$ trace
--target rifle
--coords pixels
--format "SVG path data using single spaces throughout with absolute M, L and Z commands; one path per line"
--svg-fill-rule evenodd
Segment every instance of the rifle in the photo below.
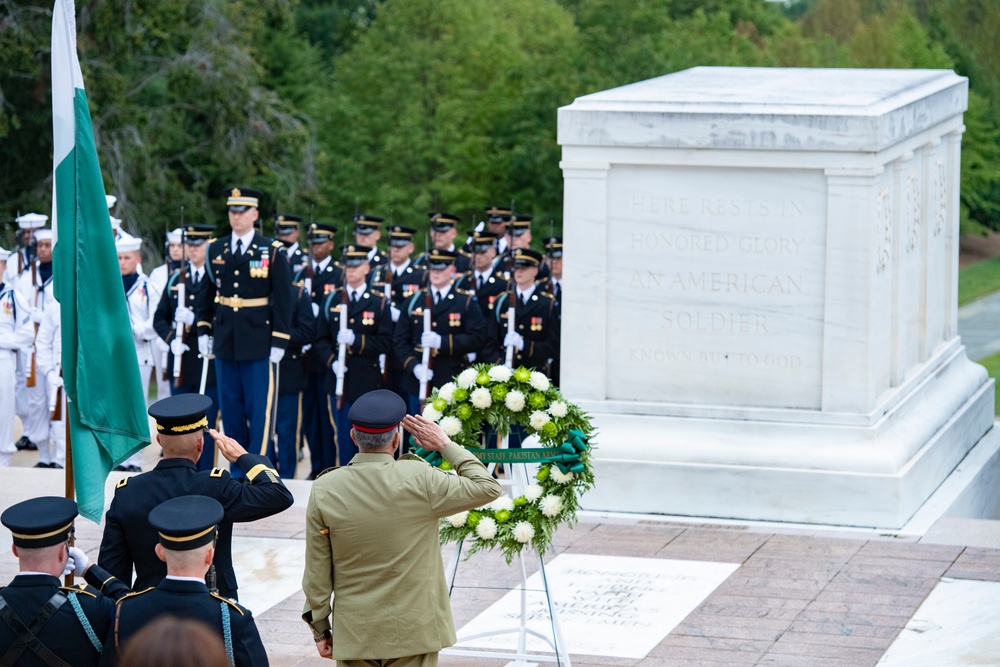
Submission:
M 423 332 L 426 333 L 432 331 L 432 318 L 433 300 L 431 288 L 432 287 L 428 286 L 423 314 Z M 430 370 L 432 362 L 429 346 L 422 345 L 422 352 L 421 363 L 426 370 Z M 426 379 L 421 379 L 419 387 L 419 398 L 422 410 L 428 394 L 428 383 Z
M 37 383 L 37 373 L 36 356 L 33 345 L 30 364 L 30 372 L 26 380 L 26 387 L 35 387 Z M 31 262 L 32 278 L 32 284 L 35 289 L 34 300 L 34 307 L 37 311 L 38 303 L 38 297 L 40 289 L 37 285 L 37 264 Z M 37 335 L 39 326 L 37 322 L 34 324 L 35 338 Z
M 336 407 L 338 410 L 343 408 L 344 398 L 344 383 L 345 373 L 343 367 L 346 362 L 346 344 L 340 342 L 338 352 L 338 364 L 342 370 L 337 375 L 335 392 L 336 398 Z M 348 285 L 345 270 L 341 301 L 341 305 L 339 321 L 339 331 L 342 332 L 346 331 L 348 327 L 348 312 L 349 302 L 347 294 L 347 289 Z
M 507 312 L 507 335 L 515 333 L 515 324 L 516 314 L 515 303 L 517 299 L 516 292 L 516 288 L 512 288 L 510 292 L 509 302 Z M 513 368 L 513 363 L 514 345 L 507 345 L 504 365 L 509 368 Z
M 184 207 L 181 205 L 181 228 L 182 262 L 178 279 L 178 307 L 186 307 L 186 288 L 187 266 L 184 243 L 185 238 L 184 219 Z M 173 360 L 173 374 L 174 382 L 176 387 L 181 387 L 185 382 L 183 375 L 182 355 L 174 355 Z M 175 322 L 175 339 L 183 342 L 186 336 L 185 325 L 180 322 Z M 168 267 L 169 265 L 169 247 L 168 249 Z

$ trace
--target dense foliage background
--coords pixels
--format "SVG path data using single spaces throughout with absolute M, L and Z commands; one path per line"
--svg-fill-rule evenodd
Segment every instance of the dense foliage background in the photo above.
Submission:
M 262 212 L 283 211 L 344 225 L 358 209 L 422 228 L 432 207 L 454 212 L 473 222 L 487 204 L 516 202 L 518 211 L 533 214 L 545 234 L 549 222 L 561 228 L 562 190 L 555 110 L 581 95 L 699 65 L 949 68 L 971 79 L 962 164 L 962 231 L 1000 229 L 1000 4 L 994 0 L 800 0 L 787 5 L 759 0 L 195 0 L 77 0 L 79 47 L 107 190 L 121 198 L 117 212 L 127 228 L 160 248 L 164 228 L 176 226 L 183 204 L 187 221 L 225 224 L 223 188 L 231 184 L 250 184 L 269 193 Z M 51 120 L 49 66 L 51 2 L 0 0 L 0 220 L 31 210 L 48 213 L 51 196 Z M 10 229 L 0 229 L 0 244 L 10 246 Z

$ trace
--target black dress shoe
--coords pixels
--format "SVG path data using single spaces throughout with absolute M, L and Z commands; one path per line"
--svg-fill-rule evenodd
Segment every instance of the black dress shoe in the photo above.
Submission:
M 126 471 L 126 467 L 122 465 L 118 465 L 112 470 L 117 471 Z
M 52 467 L 52 464 L 42 463 L 44 462 L 37 462 L 34 467 L 37 468 L 48 468 Z
M 134 465 L 128 465 L 130 466 L 125 466 L 124 470 L 127 472 L 136 473 L 141 473 L 142 471 L 140 466 Z
M 48 467 L 54 469 L 62 469 L 65 467 L 55 462 L 51 462 Z
M 26 435 L 22 435 L 22 436 L 15 444 L 17 450 L 22 451 L 26 450 L 29 451 L 37 451 L 37 445 L 30 440 Z

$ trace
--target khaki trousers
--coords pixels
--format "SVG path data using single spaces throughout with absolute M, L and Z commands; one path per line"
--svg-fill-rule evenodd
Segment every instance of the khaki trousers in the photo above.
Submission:
M 438 652 L 429 653 L 390 659 L 338 660 L 337 667 L 437 667 L 438 663 Z

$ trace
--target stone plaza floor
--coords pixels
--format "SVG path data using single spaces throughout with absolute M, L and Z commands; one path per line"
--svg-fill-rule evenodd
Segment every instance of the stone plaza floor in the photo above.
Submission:
M 1000 664 L 1000 522 L 966 519 L 940 519 L 921 529 L 921 534 L 827 527 L 584 513 L 576 527 L 560 529 L 546 558 L 546 570 L 556 572 L 561 561 L 606 566 L 617 575 L 632 571 L 619 585 L 574 588 L 571 600 L 559 600 L 559 587 L 553 584 L 555 603 L 566 610 L 560 620 L 573 665 L 629 667 L 716 665 L 767 665 L 849 667 L 881 665 L 896 667 Z M 331 664 L 317 657 L 309 630 L 300 619 L 304 514 L 310 483 L 296 479 L 289 484 L 297 502 L 276 517 L 235 527 L 234 551 L 241 601 L 254 612 L 272 666 Z M 520 581 L 520 569 L 506 565 L 497 554 L 480 554 L 460 564 L 452 601 L 459 636 L 484 629 L 471 622 L 505 597 Z M 16 467 L 0 470 L 0 507 L 37 495 L 62 495 L 62 471 Z M 440 664 L 447 667 L 503 666 L 511 660 L 442 654 Z M 102 527 L 81 519 L 77 527 L 78 545 L 95 557 Z M 8 581 L 17 571 L 6 530 L 0 538 L 0 581 Z M 537 557 L 525 560 L 528 575 L 537 571 Z M 109 497 L 121 473 L 112 473 L 107 489 Z M 20 466 L 30 464 L 29 453 L 18 453 Z M 712 568 L 711 581 L 698 568 Z M 443 548 L 446 563 L 455 549 Z M 573 649 L 585 645 L 589 654 Z

